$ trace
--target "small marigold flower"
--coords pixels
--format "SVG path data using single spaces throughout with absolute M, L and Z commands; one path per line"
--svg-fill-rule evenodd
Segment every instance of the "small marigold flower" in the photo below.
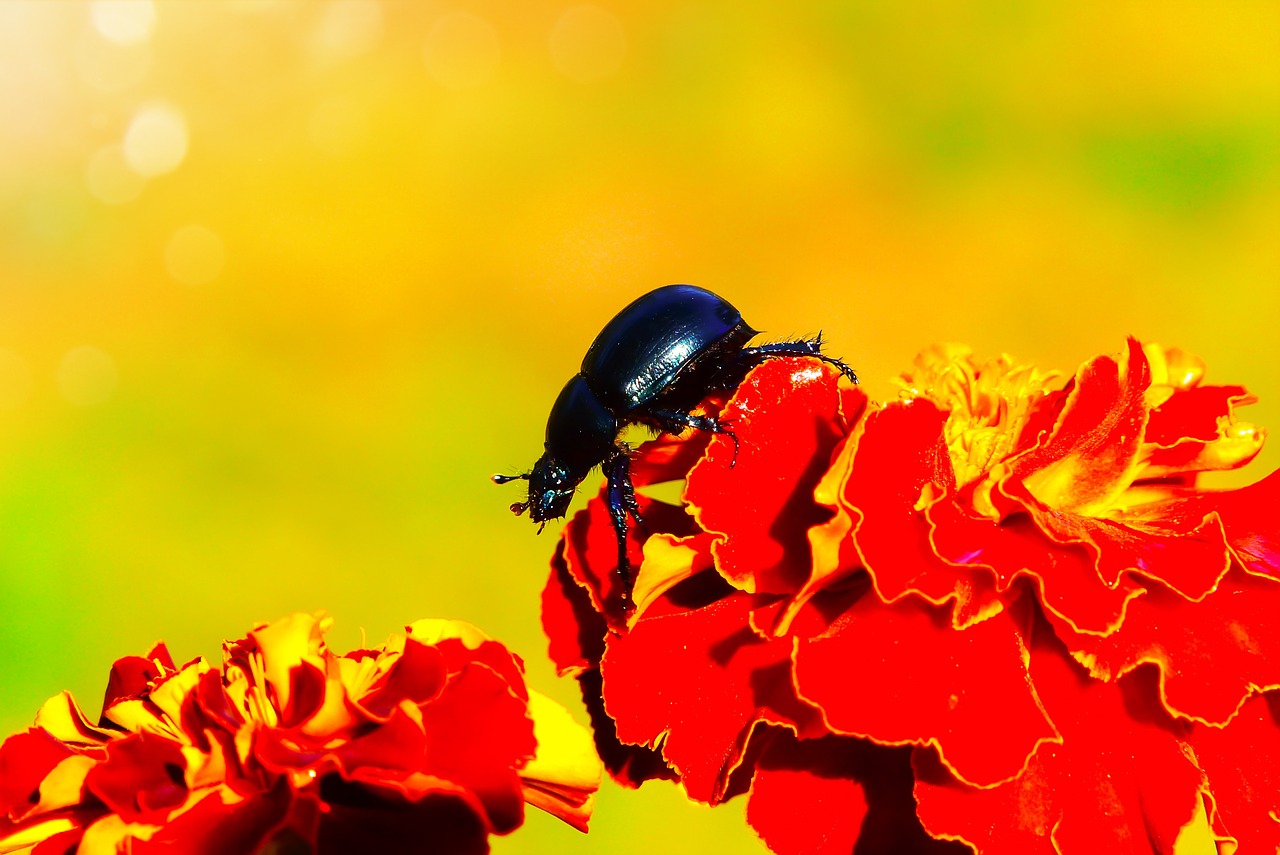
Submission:
M 1270 760 L 1280 736 L 1280 631 L 1272 617 L 1280 606 L 1280 474 L 1239 490 L 1213 491 L 1197 485 L 1199 473 L 1243 466 L 1257 454 L 1265 434 L 1235 413 L 1253 399 L 1242 387 L 1204 385 L 1204 364 L 1185 353 L 1130 341 L 1124 355 L 1094 357 L 1069 378 L 1000 359 L 980 362 L 964 347 L 937 347 L 919 356 L 894 402 L 876 405 L 826 367 L 804 359 L 776 359 L 754 370 L 730 398 L 703 404 L 736 427 L 738 451 L 729 437 L 663 436 L 640 447 L 633 468 L 639 487 L 684 481 L 679 505 L 642 498 L 647 533 L 632 532 L 636 611 L 621 608 L 612 527 L 602 496 L 593 500 L 566 526 L 543 598 L 544 623 L 558 669 L 579 678 L 607 769 L 623 783 L 677 777 L 691 798 L 712 804 L 746 793 L 748 821 L 778 853 L 876 851 L 1015 853 L 1173 851 L 1194 847 L 1271 851 L 1280 847 L 1280 781 Z
M 441 620 L 418 621 L 383 645 L 338 655 L 323 642 L 332 619 L 297 613 L 225 644 L 221 669 L 197 659 L 178 667 L 162 643 L 145 655 L 120 658 L 112 668 L 100 721 L 92 724 L 67 692 L 48 700 L 30 730 L 12 736 L 0 746 L 0 853 L 184 852 L 229 855 L 262 851 L 365 852 L 422 852 L 424 839 L 439 853 L 484 853 L 489 834 L 506 834 L 521 824 L 526 801 L 585 831 L 601 770 L 587 733 L 553 702 L 525 688 L 521 660 L 468 624 Z

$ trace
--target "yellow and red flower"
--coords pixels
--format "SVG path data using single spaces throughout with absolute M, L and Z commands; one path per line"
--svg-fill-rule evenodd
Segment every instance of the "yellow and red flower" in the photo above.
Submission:
M 588 734 L 554 703 L 526 688 L 521 660 L 471 625 L 450 621 L 419 621 L 381 646 L 338 655 L 323 642 L 330 618 L 300 614 L 252 629 L 246 638 L 225 644 L 221 669 L 198 659 L 177 667 L 162 643 L 145 655 L 121 658 L 112 669 L 100 722 L 91 723 L 66 692 L 45 703 L 33 727 L 0 745 L 0 853 L 145 852 L 249 854 L 273 844 L 278 851 L 347 852 L 421 852 L 424 838 L 440 853 L 486 853 L 490 834 L 506 834 L 521 824 L 526 801 L 585 831 L 601 770 Z
M 680 506 L 644 499 L 648 536 L 633 535 L 637 611 L 621 609 L 610 520 L 602 499 L 594 499 L 566 528 L 544 596 L 544 621 L 557 667 L 581 680 L 606 766 L 623 782 L 677 776 L 691 797 L 712 804 L 749 791 L 748 820 L 779 853 L 858 850 L 1018 852 L 1173 851 L 1181 836 L 1273 852 L 1280 844 L 1280 777 L 1265 759 L 1280 741 L 1280 630 L 1270 617 L 1280 606 L 1280 477 L 1275 473 L 1244 489 L 1211 492 L 1196 483 L 1200 472 L 1243 466 L 1259 452 L 1264 433 L 1235 415 L 1251 398 L 1241 387 L 1202 385 L 1204 364 L 1183 353 L 1130 341 L 1123 356 L 1097 356 L 1067 379 L 999 359 L 980 363 L 963 347 L 939 347 L 922 354 L 902 381 L 901 400 L 878 406 L 818 362 L 778 359 L 756 369 L 719 411 L 736 428 L 738 453 L 729 437 L 662 437 L 642 447 L 633 468 L 642 486 L 685 480 Z

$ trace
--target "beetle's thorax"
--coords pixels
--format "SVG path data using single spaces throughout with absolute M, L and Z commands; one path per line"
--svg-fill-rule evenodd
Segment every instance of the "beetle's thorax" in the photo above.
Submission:
M 588 385 L 585 378 L 580 374 L 570 379 L 561 392 L 551 410 L 547 422 L 545 442 L 546 456 L 558 461 L 575 485 L 613 452 L 620 426 L 616 414 L 605 406 Z

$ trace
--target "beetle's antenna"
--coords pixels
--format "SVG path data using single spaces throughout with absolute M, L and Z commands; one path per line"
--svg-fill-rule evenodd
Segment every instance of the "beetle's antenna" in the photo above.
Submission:
M 527 472 L 522 474 L 510 475 L 494 474 L 491 478 L 492 481 L 497 484 L 505 484 L 515 480 L 528 480 L 530 476 Z
M 529 507 L 531 502 L 526 501 L 524 502 L 519 502 L 511 504 L 509 508 L 512 513 L 518 516 L 522 515 Z

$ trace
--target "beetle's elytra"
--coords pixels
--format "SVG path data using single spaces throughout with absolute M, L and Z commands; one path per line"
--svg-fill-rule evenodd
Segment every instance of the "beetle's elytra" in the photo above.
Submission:
M 553 404 L 548 419 L 543 453 L 527 474 L 492 476 L 498 484 L 520 479 L 529 481 L 528 498 L 510 507 L 518 515 L 527 511 L 538 525 L 564 515 L 576 489 L 594 467 L 601 466 L 608 482 L 607 500 L 618 544 L 618 570 L 627 607 L 632 581 L 626 546 L 629 515 L 642 524 L 629 469 L 629 447 L 617 439 L 622 429 L 633 422 L 678 434 L 689 427 L 734 436 L 728 426 L 715 418 L 691 413 L 712 390 L 735 388 L 751 368 L 768 359 L 785 356 L 809 356 L 835 366 L 854 384 L 858 379 L 846 364 L 821 352 L 821 337 L 746 347 L 746 343 L 757 334 L 730 303 L 710 291 L 691 285 L 669 285 L 649 292 L 631 303 L 606 324 L 588 349 L 579 372 L 569 380 Z

